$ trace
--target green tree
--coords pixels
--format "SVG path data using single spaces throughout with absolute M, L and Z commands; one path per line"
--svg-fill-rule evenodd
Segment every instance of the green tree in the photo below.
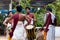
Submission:
M 31 7 L 34 8 L 34 13 L 35 17 L 37 20 L 35 24 L 37 26 L 42 26 L 44 24 L 43 20 L 45 9 L 46 8 L 42 8 L 38 11 L 35 7 Z M 53 11 L 52 11 L 55 15 L 56 16 L 58 25 L 60 25 L 60 0 L 56 0 L 56 1 L 47 5 L 48 6 L 50 6 L 51 7 Z M 31 8 L 30 3 L 31 0 L 21 0 L 20 5 L 24 8 L 27 6 Z M 23 12 L 25 13 L 24 9 Z
M 26 6 L 30 7 L 30 1 L 32 0 L 21 0 L 20 4 L 24 9 Z
M 60 23 L 60 0 L 57 0 L 53 3 L 47 5 L 50 6 L 52 8 L 53 12 L 56 16 L 57 20 L 57 24 L 59 27 Z

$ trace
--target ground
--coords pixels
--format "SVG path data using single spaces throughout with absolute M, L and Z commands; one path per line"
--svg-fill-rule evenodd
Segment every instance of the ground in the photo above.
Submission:
M 0 40 L 7 40 L 6 36 L 0 36 Z M 55 40 L 60 40 L 60 37 L 56 37 Z
M 60 37 L 56 37 L 55 40 L 60 40 Z

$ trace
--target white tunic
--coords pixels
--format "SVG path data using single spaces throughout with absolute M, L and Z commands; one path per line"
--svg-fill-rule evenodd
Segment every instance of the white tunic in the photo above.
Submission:
M 34 25 L 33 24 L 33 19 L 32 17 L 30 24 Z M 28 24 L 27 23 L 26 19 L 24 22 L 24 25 Z
M 18 21 L 17 25 L 14 31 L 12 39 L 21 40 L 25 40 L 26 36 L 26 32 L 24 28 L 23 22 L 22 21 Z
M 48 29 L 50 30 L 47 32 L 46 40 L 55 40 L 55 27 L 53 25 L 49 25 Z M 54 19 L 55 17 L 53 13 L 49 13 L 51 14 L 52 23 L 54 23 Z M 46 14 L 45 16 L 45 20 L 43 21 L 46 21 Z M 49 14 L 48 12 L 47 14 Z

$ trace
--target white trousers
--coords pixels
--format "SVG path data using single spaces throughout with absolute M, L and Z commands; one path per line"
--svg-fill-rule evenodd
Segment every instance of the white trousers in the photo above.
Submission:
M 49 25 L 49 29 L 48 27 L 49 31 L 47 33 L 46 40 L 55 40 L 55 27 L 53 25 Z
M 25 40 L 26 38 L 26 30 L 25 30 L 22 22 L 18 22 L 16 27 L 13 33 L 13 35 L 12 40 L 14 39 L 17 40 Z

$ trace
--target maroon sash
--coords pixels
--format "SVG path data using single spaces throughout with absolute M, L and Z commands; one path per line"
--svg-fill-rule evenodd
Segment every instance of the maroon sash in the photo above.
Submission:
M 13 35 L 13 33 L 15 29 L 18 22 L 19 16 L 18 12 L 17 15 L 16 13 L 13 17 L 14 21 L 14 24 L 12 28 L 11 27 L 12 32 L 9 33 L 10 37 L 14 36 Z
M 50 24 L 52 24 L 51 14 L 49 13 L 48 17 L 47 15 L 46 23 L 43 25 L 46 26 L 45 32 L 46 31 L 47 33 L 49 29 L 48 28 Z
M 28 15 L 30 16 L 29 17 L 33 18 L 33 13 L 32 13 Z

